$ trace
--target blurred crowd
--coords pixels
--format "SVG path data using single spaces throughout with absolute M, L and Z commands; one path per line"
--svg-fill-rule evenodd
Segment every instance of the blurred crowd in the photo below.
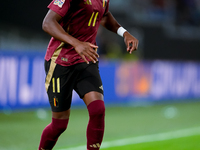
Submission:
M 179 24 L 186 25 L 200 26 L 200 1 L 198 0 L 176 0 L 176 22 L 179 26 Z
M 123 40 L 119 37 L 111 33 L 102 31 L 105 30 L 100 28 L 99 35 L 97 39 L 97 43 L 101 46 L 99 46 L 100 53 L 106 57 L 113 58 L 120 58 L 124 57 L 126 59 L 135 59 L 140 58 L 143 54 L 143 45 L 145 45 L 143 41 L 145 35 L 141 25 L 145 25 L 145 27 L 155 25 L 156 27 L 161 24 L 161 25 L 165 25 L 165 33 L 174 33 L 174 35 L 178 35 L 181 37 L 186 37 L 179 33 L 175 33 L 173 29 L 184 27 L 183 32 L 189 34 L 186 36 L 192 35 L 188 37 L 194 37 L 194 34 L 198 34 L 198 38 L 200 35 L 200 0 L 110 0 L 110 10 L 120 23 L 138 38 L 140 42 L 139 49 L 134 55 L 129 55 L 124 51 L 125 47 Z M 28 26 L 25 28 L 20 27 L 25 23 L 20 21 L 21 25 L 14 24 L 12 23 L 4 24 L 0 22 L 0 50 L 31 50 L 39 50 L 45 51 L 49 40 L 49 36 L 41 30 L 41 24 L 43 17 L 41 14 L 41 21 L 33 21 L 38 19 L 38 16 L 32 19 L 35 27 L 37 24 L 40 28 L 37 30 L 41 32 L 34 32 L 29 26 L 29 20 L 28 22 Z M 191 28 L 196 29 L 191 33 Z M 185 27 L 187 28 L 185 31 Z M 171 30 L 171 32 L 168 31 Z
M 200 26 L 200 0 L 126 0 L 124 3 L 124 0 L 115 0 L 111 1 L 111 7 L 114 12 L 118 11 L 120 9 L 116 9 L 119 8 L 125 11 L 130 17 L 137 20 L 138 21 L 145 22 L 149 21 L 150 22 L 155 22 L 170 21 L 177 25 L 179 25 Z
M 170 39 L 176 37 L 181 39 L 183 37 L 190 39 L 190 40 L 194 38 L 198 39 L 200 36 L 200 0 L 110 0 L 110 10 L 117 19 L 122 25 L 125 24 L 125 27 L 128 27 L 128 30 L 136 36 L 140 40 L 139 50 L 132 55 L 131 56 L 126 53 L 124 45 L 123 40 L 119 39 L 114 39 L 117 37 L 111 34 L 105 37 L 110 37 L 109 39 L 104 37 L 105 32 L 99 36 L 99 40 L 101 53 L 110 58 L 122 58 L 134 60 L 132 59 L 138 59 L 142 58 L 143 54 L 143 48 L 145 44 L 144 40 L 145 32 L 141 27 L 153 27 L 151 26 L 162 28 L 164 32 L 163 33 L 167 33 Z M 118 42 L 112 42 L 116 40 Z

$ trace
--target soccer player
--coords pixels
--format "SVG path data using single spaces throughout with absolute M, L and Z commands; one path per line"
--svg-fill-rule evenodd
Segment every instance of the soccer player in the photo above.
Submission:
M 75 90 L 83 101 L 84 101 L 87 107 L 89 115 L 89 120 L 87 130 L 87 150 L 99 150 L 103 139 L 104 129 L 104 124 L 105 108 L 103 94 L 103 87 L 98 68 L 98 58 L 99 56 L 97 52 L 98 47 L 95 41 L 98 29 L 100 24 L 109 30 L 119 34 L 123 37 L 129 53 L 131 53 L 138 48 L 138 40 L 134 37 L 122 27 L 119 24 L 108 10 L 109 6 L 109 0 L 54 0 L 48 5 L 49 10 L 44 19 L 43 24 L 43 30 L 52 36 L 47 49 L 45 57 L 45 62 L 46 80 L 45 84 L 52 112 L 52 121 L 43 131 L 40 142 L 39 150 L 52 150 L 60 135 L 66 130 L 70 114 L 70 110 L 72 95 L 72 91 Z

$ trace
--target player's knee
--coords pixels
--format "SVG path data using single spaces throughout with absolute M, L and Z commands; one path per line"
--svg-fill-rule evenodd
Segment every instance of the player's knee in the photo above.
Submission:
M 105 115 L 105 108 L 104 101 L 100 100 L 98 100 L 91 102 L 88 106 L 88 110 L 90 118 L 93 117 L 104 117 Z
M 58 136 L 64 132 L 67 128 L 68 122 L 69 119 L 53 119 L 52 122 L 52 130 L 56 131 L 54 132 L 57 133 L 57 137 Z
M 57 127 L 53 129 L 58 131 L 56 132 L 59 134 L 60 134 L 64 132 L 67 128 L 67 126 L 68 125 L 64 124 L 60 126 L 55 126 Z

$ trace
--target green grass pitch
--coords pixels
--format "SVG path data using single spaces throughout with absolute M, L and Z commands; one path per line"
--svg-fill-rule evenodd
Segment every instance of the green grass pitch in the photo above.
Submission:
M 200 137 L 199 135 L 197 136 L 193 136 L 185 138 L 176 139 L 163 141 L 155 142 L 144 143 L 131 145 L 124 146 L 112 147 L 104 149 L 102 150 L 190 150 L 194 149 L 195 150 L 199 150 L 200 148 L 200 146 L 199 141 Z
M 177 103 L 165 104 L 149 105 L 136 107 L 132 106 L 120 107 L 119 106 L 106 108 L 106 126 L 104 139 L 104 143 L 109 142 L 143 136 L 154 135 L 161 133 L 167 133 L 172 131 L 176 132 L 178 130 L 188 129 L 200 127 L 200 102 L 188 102 L 186 103 Z M 48 110 L 39 109 L 35 110 L 18 112 L 12 112 L 0 113 L 0 150 L 37 150 L 42 130 L 51 120 L 51 112 Z M 53 150 L 68 150 L 74 147 L 85 145 L 86 141 L 86 130 L 88 119 L 88 114 L 86 108 L 72 108 L 68 129 L 62 134 Z M 131 149 L 140 150 L 161 150 L 165 149 L 170 150 L 183 150 L 200 149 L 199 138 L 200 140 L 200 134 L 198 131 L 196 134 L 182 137 L 158 141 L 144 142 L 133 144 L 129 143 L 124 145 L 118 146 L 113 145 L 106 148 L 102 148 L 102 150 L 133 150 Z

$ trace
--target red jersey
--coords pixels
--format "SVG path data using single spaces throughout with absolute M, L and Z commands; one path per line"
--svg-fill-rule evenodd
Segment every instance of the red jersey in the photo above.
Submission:
M 103 16 L 108 10 L 109 4 L 109 0 L 54 0 L 49 4 L 48 8 L 60 15 L 62 18 L 60 22 L 59 21 L 60 24 L 67 33 L 81 41 L 88 42 L 93 43 L 91 44 L 96 44 L 96 37 L 97 33 L 101 20 Z M 63 66 L 69 66 L 78 63 L 84 62 L 84 61 L 71 45 L 68 44 L 60 41 L 52 37 L 49 43 L 45 57 L 47 61 L 51 59 L 55 60 L 56 63 Z

